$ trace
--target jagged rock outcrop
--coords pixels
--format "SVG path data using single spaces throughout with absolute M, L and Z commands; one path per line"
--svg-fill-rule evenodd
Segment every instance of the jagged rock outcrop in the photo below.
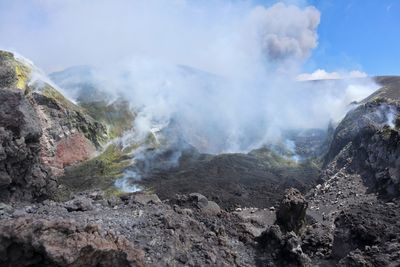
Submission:
M 386 126 L 376 130 L 368 135 L 366 135 L 356 138 L 348 148 L 350 157 L 352 160 L 348 164 L 348 170 L 352 172 L 360 174 L 363 178 L 370 191 L 379 193 L 380 196 L 386 198 L 392 198 L 400 195 L 400 131 Z
M 21 90 L 17 89 L 12 89 L 4 88 L 0 90 L 0 190 L 0 199 L 4 200 L 12 198 L 15 199 L 32 199 L 38 197 L 43 197 L 50 196 L 56 189 L 56 181 L 51 178 L 48 168 L 41 163 L 40 158 L 40 138 L 42 134 L 38 118 L 29 102 L 24 96 Z
M 277 223 L 284 231 L 288 232 L 293 231 L 297 234 L 305 224 L 305 217 L 308 204 L 306 200 L 298 190 L 294 188 L 291 188 L 287 190 L 286 189 L 284 197 L 277 211 Z
M 302 251 L 302 243 L 300 231 L 305 224 L 305 218 L 307 206 L 307 202 L 298 190 L 291 188 L 286 191 L 276 215 L 277 221 L 257 238 L 260 248 L 260 255 L 258 259 L 260 266 L 311 266 L 311 259 Z

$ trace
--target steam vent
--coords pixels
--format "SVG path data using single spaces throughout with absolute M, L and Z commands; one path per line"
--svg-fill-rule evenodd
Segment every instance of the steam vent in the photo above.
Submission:
M 393 62 L 400 62 L 400 2 L 392 0 L 370 1 L 328 1 L 316 0 L 294 1 L 231 1 L 156 0 L 76 1 L 0 0 L 0 267 L 210 267 L 400 267 L 400 75 L 400 68 Z

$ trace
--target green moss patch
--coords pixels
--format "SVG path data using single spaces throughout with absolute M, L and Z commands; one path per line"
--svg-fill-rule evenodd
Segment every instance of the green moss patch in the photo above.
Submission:
M 114 186 L 114 181 L 122 176 L 124 170 L 130 165 L 131 159 L 128 154 L 129 151 L 124 150 L 118 145 L 111 143 L 100 155 L 78 165 L 66 168 L 64 176 L 59 179 L 60 183 L 72 191 L 79 191 L 97 188 L 104 190 L 113 190 L 117 191 Z
M 14 56 L 11 52 L 5 51 L 0 50 L 0 61 L 10 60 L 14 60 Z
M 89 115 L 90 115 L 95 119 L 102 122 L 108 126 L 108 134 L 110 139 L 121 137 L 125 131 L 130 130 L 133 126 L 133 122 L 135 118 L 135 114 L 130 110 L 128 101 L 118 100 L 112 103 L 108 103 L 104 101 L 88 102 L 83 102 L 79 103 L 81 107 L 83 107 Z
M 70 101 L 54 88 L 47 84 L 45 84 L 40 90 L 42 94 L 46 97 L 55 101 L 61 105 L 63 107 L 71 111 L 81 111 L 81 109 L 76 105 Z

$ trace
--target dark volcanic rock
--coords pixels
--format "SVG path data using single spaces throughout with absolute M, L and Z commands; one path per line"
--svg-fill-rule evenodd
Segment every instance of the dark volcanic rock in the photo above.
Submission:
M 278 225 L 273 225 L 258 238 L 260 246 L 259 256 L 258 254 L 257 261 L 259 266 L 310 266 L 311 261 L 307 255 L 303 251 L 301 246 L 302 242 L 300 237 L 293 232 L 283 233 L 282 232 Z
M 2 221 L 0 228 L 0 265 L 3 266 L 107 266 L 144 266 L 143 261 L 143 251 L 134 248 L 132 244 L 123 237 L 115 235 L 109 232 L 100 229 L 99 225 L 94 224 L 90 225 L 83 225 L 71 220 L 61 220 L 57 219 L 49 220 L 43 219 L 35 220 L 31 218 L 19 218 L 21 219 Z
M 337 172 L 341 169 L 345 169 L 345 172 L 349 174 L 357 174 L 362 176 L 364 184 L 368 187 L 370 192 L 377 192 L 381 197 L 388 198 L 399 196 L 400 192 L 400 133 L 399 129 L 393 128 L 386 126 L 379 128 L 369 126 L 360 131 L 359 135 L 357 136 L 343 148 L 333 161 L 333 164 L 327 166 L 322 177 L 329 178 L 331 173 Z
M 374 132 L 373 136 L 367 136 L 359 140 L 355 140 L 353 153 L 354 159 L 351 166 L 353 171 L 360 173 L 365 177 L 367 184 L 371 187 L 371 191 L 377 192 L 382 196 L 388 198 L 399 196 L 400 192 L 400 131 L 397 129 L 392 129 L 389 127 L 385 127 Z
M 287 188 L 294 187 L 304 193 L 317 183 L 319 168 L 311 162 L 296 163 L 287 159 L 268 148 L 263 148 L 246 154 L 237 153 L 216 155 L 198 154 L 191 152 L 183 152 L 178 166 L 165 169 L 155 168 L 141 172 L 144 178 L 140 182 L 145 187 L 150 187 L 163 199 L 167 199 L 176 194 L 186 194 L 197 192 L 214 201 L 223 208 L 232 209 L 238 207 L 256 207 L 261 208 L 274 206 L 279 202 Z M 168 167 L 168 161 L 159 158 L 146 164 L 152 167 L 165 163 Z
M 124 202 L 108 204 L 107 197 L 97 200 L 92 199 L 93 209 L 87 210 L 68 211 L 65 207 L 68 203 L 60 203 L 48 200 L 34 205 L 13 207 L 19 214 L 0 213 L 0 266 L 26 266 L 30 263 L 39 266 L 138 266 L 143 261 L 145 266 L 255 266 L 255 251 L 248 234 L 244 232 L 241 226 L 244 221 L 234 214 L 222 211 L 218 214 L 205 213 L 193 204 L 192 209 L 188 207 L 189 203 L 176 204 L 171 206 L 165 203 L 150 203 L 142 204 L 135 201 L 133 193 L 128 199 L 124 197 Z M 93 192 L 80 193 L 75 199 L 83 198 L 88 200 Z M 189 201 L 190 196 L 181 196 Z
M 293 231 L 298 233 L 300 229 L 304 226 L 305 222 L 305 217 L 308 204 L 307 202 L 300 192 L 297 189 L 291 188 L 286 191 L 284 197 L 278 209 L 277 214 L 277 223 L 283 230 L 288 232 Z
M 400 135 L 399 126 L 400 102 L 397 100 L 382 98 L 373 98 L 349 112 L 336 129 L 329 151 L 325 159 L 327 170 L 330 162 L 336 163 L 336 172 L 341 168 L 346 167 L 348 173 L 356 173 L 362 175 L 365 183 L 370 189 L 371 192 L 376 192 L 380 193 L 382 197 L 394 197 L 400 195 Z M 335 170 L 330 170 L 332 174 Z
M 56 189 L 56 181 L 50 179 L 47 169 L 40 163 L 39 156 L 40 148 L 39 139 L 42 133 L 36 116 L 30 104 L 24 96 L 20 89 L 0 89 L 0 130 L 0 197 L 3 201 L 11 198 L 18 199 L 30 199 L 40 197 L 49 196 Z
M 340 261 L 340 266 L 400 266 L 400 207 L 398 202 L 391 202 L 387 203 L 381 202 L 377 202 L 372 205 L 368 203 L 364 203 L 360 205 L 352 206 L 347 210 L 342 212 L 335 220 L 335 226 L 332 254 L 333 258 Z
M 384 78 L 385 83 L 395 80 L 361 102 L 359 106 L 349 112 L 336 129 L 329 151 L 325 159 L 325 167 L 321 174 L 322 184 L 317 186 L 308 196 L 310 204 L 309 215 L 315 219 L 316 223 L 308 227 L 303 237 L 303 251 L 312 257 L 313 263 L 346 266 L 399 266 L 400 262 L 399 224 L 400 218 L 399 208 L 400 182 L 400 125 L 399 121 L 400 101 L 399 78 Z
M 258 260 L 260 266 L 310 266 L 311 260 L 302 250 L 302 243 L 301 236 L 296 234 L 294 231 L 298 232 L 304 226 L 305 220 L 305 215 L 307 207 L 307 202 L 298 190 L 292 188 L 287 190 L 279 208 L 277 212 L 277 220 L 275 224 L 271 226 L 257 238 L 260 248 Z

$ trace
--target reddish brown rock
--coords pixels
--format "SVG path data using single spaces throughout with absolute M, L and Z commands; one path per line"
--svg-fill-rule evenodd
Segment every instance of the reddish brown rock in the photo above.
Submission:
M 59 168 L 63 168 L 70 165 L 81 162 L 90 158 L 96 150 L 95 146 L 81 133 L 77 133 L 60 140 L 57 144 L 56 148 L 56 152 L 54 162 L 54 166 L 57 166 Z

